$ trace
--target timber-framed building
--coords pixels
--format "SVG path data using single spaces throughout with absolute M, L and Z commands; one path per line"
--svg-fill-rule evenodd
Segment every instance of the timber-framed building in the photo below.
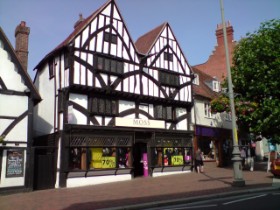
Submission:
M 114 0 L 109 0 L 95 12 L 85 19 L 81 15 L 79 20 L 75 25 L 74 31 L 35 67 L 36 73 L 34 84 L 38 89 L 43 99 L 36 109 L 34 120 L 35 142 L 37 161 L 37 166 L 41 168 L 36 176 L 37 189 L 52 187 L 70 187 L 94 184 L 131 179 L 138 176 L 156 176 L 165 174 L 186 172 L 191 169 L 192 143 L 193 133 L 190 128 L 191 110 L 193 104 L 192 87 L 193 74 L 169 24 L 164 23 L 142 36 L 134 43 L 123 20 L 122 16 Z M 48 170 L 49 176 L 43 175 L 43 170 Z

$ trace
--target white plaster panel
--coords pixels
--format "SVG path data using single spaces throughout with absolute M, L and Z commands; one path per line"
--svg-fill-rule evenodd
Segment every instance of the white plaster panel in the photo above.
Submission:
M 137 84 L 135 88 L 135 92 L 136 94 L 140 94 L 140 75 L 136 75 L 135 78 L 136 76 L 137 83 L 136 81 Z
M 114 18 L 119 19 L 117 20 L 121 20 L 120 14 L 119 14 L 117 9 L 115 5 L 114 6 L 114 10 L 113 14 Z
M 1 135 L 4 131 L 14 120 L 10 119 L 0 119 L 0 133 Z
M 75 61 L 74 64 L 74 82 L 75 84 L 79 84 L 80 78 L 80 70 L 79 72 L 80 68 L 80 64 L 79 63 Z
M 84 108 L 87 109 L 88 104 L 88 100 L 87 95 L 78 94 L 72 93 L 70 93 L 69 96 L 69 100 L 74 102 L 78 104 Z
M 124 87 L 123 88 L 124 92 L 129 92 L 129 82 L 128 78 L 127 78 L 123 80 L 123 83 Z
M 81 78 L 81 80 L 80 78 L 81 82 L 81 85 L 86 85 L 86 70 L 85 66 L 81 65 L 81 71 L 80 69 L 81 74 L 80 72 Z
M 105 84 L 108 85 L 108 75 L 106 74 L 100 74 Z
M 177 118 L 183 115 L 187 114 L 187 113 L 186 109 L 182 108 L 176 108 L 176 116 Z
M 88 77 L 88 81 L 87 82 L 88 86 L 91 86 L 92 88 L 93 84 L 93 73 L 91 71 L 87 70 Z
M 64 87 L 68 87 L 69 85 L 69 69 L 68 69 L 64 71 Z
M 119 111 L 120 113 L 127 110 L 131 109 L 135 109 L 135 103 L 130 101 L 119 100 Z
M 36 78 L 35 85 L 40 93 L 41 96 L 43 100 L 36 106 L 34 108 L 34 121 L 33 125 L 35 133 L 35 137 L 37 135 L 41 135 L 48 134 L 53 132 L 54 124 L 54 92 L 55 94 L 53 77 L 50 81 L 49 76 L 48 65 L 45 65 L 42 70 L 38 73 Z
M 0 94 L 0 99 L 1 103 L 0 110 L 0 116 L 9 116 L 16 117 L 20 115 L 27 110 L 28 110 L 28 97 L 26 96 L 7 95 L 4 95 Z M 6 103 L 3 103 L 4 102 Z
M 118 29 L 117 27 L 118 32 L 122 37 L 123 35 L 123 23 L 122 22 L 118 22 Z
M 5 138 L 6 139 L 12 141 L 26 141 L 27 139 L 28 123 L 28 118 L 27 116 L 23 119 L 17 124 L 15 126 L 7 135 Z
M 93 37 L 95 38 L 92 38 L 89 45 L 91 45 L 89 47 L 90 51 L 95 51 L 95 39 L 97 38 Z
M 96 51 L 98 52 L 102 52 L 102 48 L 103 36 L 103 32 L 101 32 L 97 34 L 97 42 Z
M 111 44 L 111 55 L 115 56 L 119 55 L 117 56 L 120 57 L 120 53 L 118 52 L 117 51 L 117 45 L 115 44 Z
M 91 34 L 95 32 L 96 30 L 96 25 L 97 27 L 96 22 L 97 24 L 97 18 L 95 18 L 91 23 Z
M 110 16 L 111 10 L 111 5 L 108 5 L 101 13 L 105 15 Z
M 118 39 L 117 44 L 118 42 L 117 49 L 117 55 L 118 57 L 122 57 L 123 55 L 122 46 L 123 48 L 123 43 L 122 43 L 120 38 L 118 36 Z
M 87 116 L 75 109 L 73 109 L 73 112 L 75 120 L 74 121 L 73 120 L 71 124 L 79 124 L 86 125 L 87 123 Z
M 181 121 L 176 124 L 176 130 L 187 130 L 187 119 L 185 119 Z
M 105 126 L 109 126 L 108 125 L 112 119 L 112 117 L 105 117 Z
M 108 54 L 109 47 L 109 43 L 107 42 L 102 43 L 104 44 L 103 51 L 103 53 Z
M 27 87 L 24 83 L 20 75 L 21 74 L 18 74 L 16 66 L 8 59 L 8 53 L 4 50 L 1 47 L 0 50 L 0 75 L 6 86 L 9 90 L 22 91 L 26 90 L 27 88 Z
M 99 18 L 99 20 L 98 27 L 101 28 L 104 26 L 104 16 L 100 15 Z
M 87 26 L 83 32 L 82 35 L 82 47 L 88 38 L 89 34 L 89 26 Z

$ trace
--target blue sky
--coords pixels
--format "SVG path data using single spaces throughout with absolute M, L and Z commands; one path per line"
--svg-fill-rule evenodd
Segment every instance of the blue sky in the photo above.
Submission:
M 214 49 L 216 42 L 215 31 L 217 26 L 221 21 L 220 0 L 116 0 L 118 6 L 123 17 L 131 37 L 135 41 L 140 36 L 164 22 L 168 22 L 171 26 L 174 33 L 190 65 L 194 65 L 206 62 L 209 56 Z M 105 0 L 0 0 L 0 25 L 6 34 L 13 46 L 15 42 L 14 33 L 16 27 L 23 19 L 31 29 L 29 40 L 29 56 L 28 71 L 33 79 L 35 74 L 33 70 L 43 57 L 47 54 L 65 39 L 73 30 L 73 25 L 78 19 L 80 12 L 85 18 L 91 14 L 107 1 Z M 253 32 L 259 28 L 260 23 L 275 18 L 280 18 L 280 0 L 224 0 L 224 11 L 225 19 L 231 22 L 234 29 L 234 37 L 236 41 L 245 36 L 247 32 Z

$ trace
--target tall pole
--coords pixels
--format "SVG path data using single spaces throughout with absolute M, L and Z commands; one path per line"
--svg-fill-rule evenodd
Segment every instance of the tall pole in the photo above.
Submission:
M 236 122 L 236 118 L 234 100 L 234 95 L 233 91 L 231 74 L 229 58 L 228 47 L 227 37 L 226 28 L 224 17 L 224 11 L 223 0 L 220 0 L 221 15 L 223 28 L 224 40 L 226 59 L 226 63 L 227 73 L 228 83 L 229 97 L 231 110 L 232 120 L 232 127 L 233 145 L 233 149 L 232 156 L 234 175 L 233 186 L 245 186 L 245 181 L 243 180 L 242 167 L 241 162 L 242 160 L 240 156 L 240 151 L 238 145 L 238 139 Z

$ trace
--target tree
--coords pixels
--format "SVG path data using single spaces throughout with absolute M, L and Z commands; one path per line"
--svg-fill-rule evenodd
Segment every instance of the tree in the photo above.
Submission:
M 238 93 L 238 97 L 236 99 L 236 113 L 238 121 L 237 122 L 239 128 L 247 129 L 248 131 L 256 134 L 256 135 L 260 133 L 267 138 L 271 138 L 274 143 L 280 143 L 280 19 L 272 19 L 261 24 L 259 29 L 253 33 L 246 34 L 246 37 L 241 39 L 235 48 L 233 58 L 233 66 L 231 70 L 234 89 L 234 93 Z M 246 110 L 252 110 L 247 112 L 238 111 L 242 106 Z M 219 99 L 214 99 L 212 102 L 214 106 L 214 100 L 219 101 Z

